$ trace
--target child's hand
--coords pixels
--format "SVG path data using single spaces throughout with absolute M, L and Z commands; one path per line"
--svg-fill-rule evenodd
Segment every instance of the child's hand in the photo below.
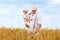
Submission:
M 29 19 L 29 21 L 32 21 L 32 19 Z

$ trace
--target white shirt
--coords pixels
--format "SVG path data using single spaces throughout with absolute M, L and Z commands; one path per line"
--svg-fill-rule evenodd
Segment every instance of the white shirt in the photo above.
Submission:
M 36 29 L 37 28 L 39 27 L 36 25 L 41 24 L 42 24 L 42 19 L 40 15 L 36 13 L 36 14 L 32 16 L 32 15 L 29 17 L 33 19 L 30 21 L 30 26 L 29 30 L 32 31 L 33 31 L 34 27 L 34 25 Z M 34 24 L 34 20 L 35 21 L 35 25 Z M 36 22 L 35 19 L 35 17 L 36 18 Z
M 29 18 L 28 14 L 27 14 L 22 17 L 24 18 Z M 27 21 L 24 19 L 25 24 L 26 22 L 30 22 L 28 21 Z

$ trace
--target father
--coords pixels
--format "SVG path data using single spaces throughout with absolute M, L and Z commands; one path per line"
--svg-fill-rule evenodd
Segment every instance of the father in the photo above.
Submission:
M 36 32 L 36 33 L 39 32 L 42 25 L 42 22 L 40 14 L 39 16 L 40 12 L 38 15 L 37 11 L 37 7 L 36 6 L 32 6 L 32 12 L 30 13 L 30 17 L 32 20 L 30 22 L 30 26 L 28 30 L 29 33 Z

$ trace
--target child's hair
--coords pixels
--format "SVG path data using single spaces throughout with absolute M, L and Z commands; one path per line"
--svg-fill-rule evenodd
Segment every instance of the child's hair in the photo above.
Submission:
M 25 11 L 28 12 L 28 11 L 29 10 L 25 9 L 22 11 L 25 12 Z

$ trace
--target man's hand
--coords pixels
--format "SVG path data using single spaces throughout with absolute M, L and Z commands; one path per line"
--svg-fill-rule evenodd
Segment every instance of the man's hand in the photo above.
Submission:
M 40 29 L 42 25 L 40 24 L 39 24 L 36 26 Z

